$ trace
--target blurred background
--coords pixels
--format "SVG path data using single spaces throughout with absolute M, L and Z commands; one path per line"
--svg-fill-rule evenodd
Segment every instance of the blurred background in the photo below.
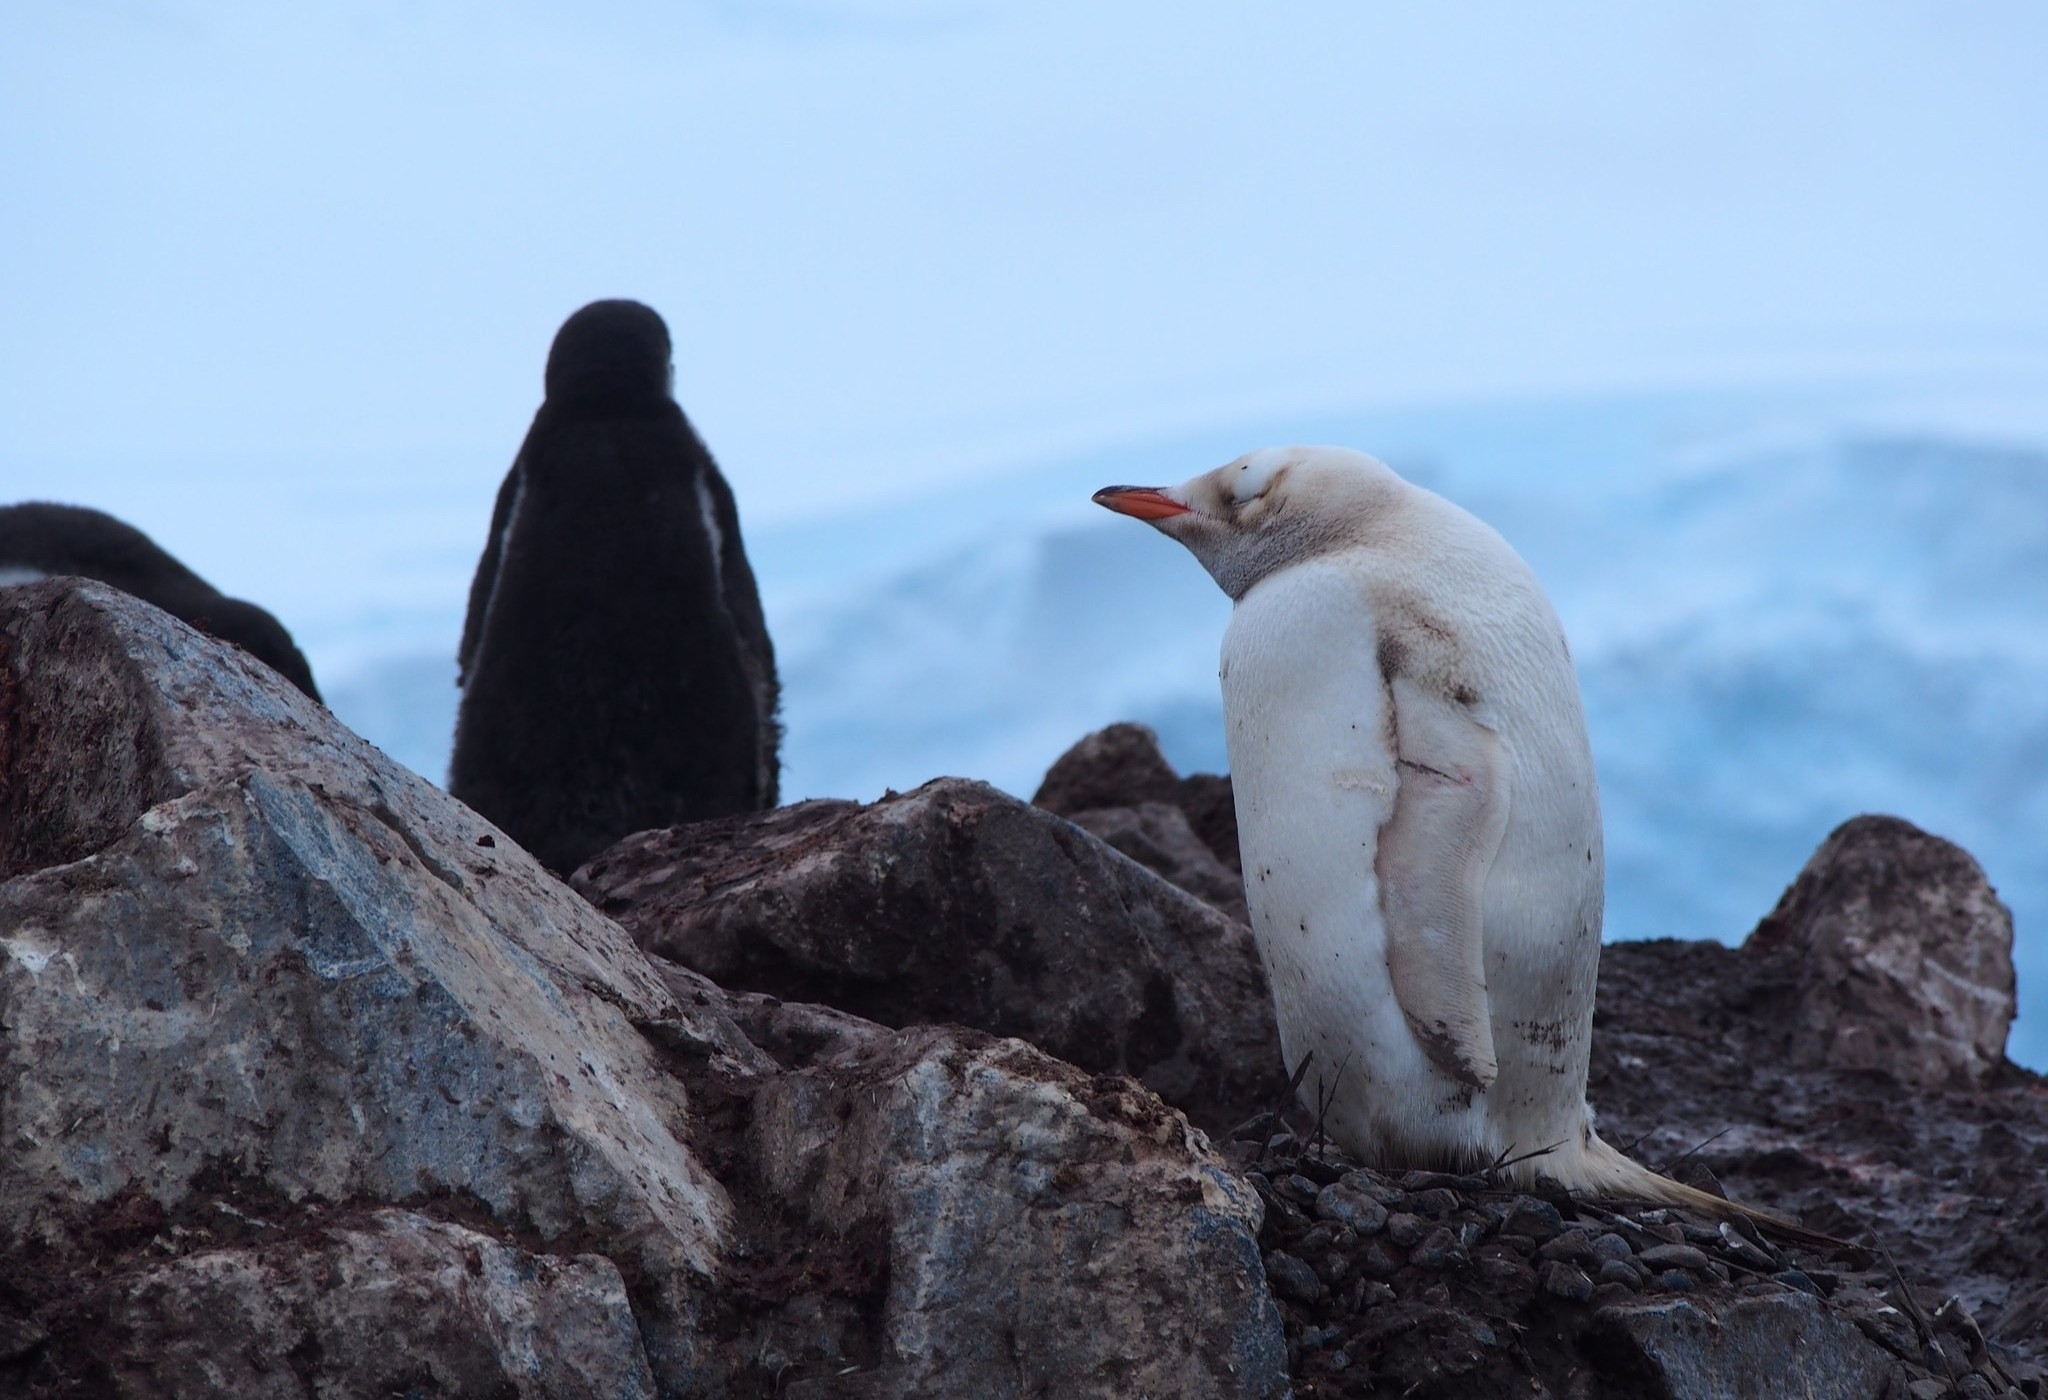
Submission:
M 461 609 L 497 488 L 537 403 L 548 340 L 568 312 L 600 295 L 647 300 L 675 331 L 677 393 L 736 487 L 786 681 L 786 796 L 873 796 L 950 772 L 1026 794 L 1067 743 L 1120 717 L 1151 722 L 1184 769 L 1223 764 L 1214 657 L 1228 605 L 1178 547 L 1086 503 L 1107 482 L 1176 481 L 1258 445 L 1323 441 L 1364 447 L 1494 522 L 1547 580 L 1579 659 L 1610 828 L 1610 936 L 1743 937 L 1834 824 L 1863 810 L 1899 814 L 1970 848 L 2017 913 L 2023 1011 L 2012 1054 L 2048 1066 L 2048 17 L 2038 0 L 1488 4 L 712 0 L 544 5 L 525 0 L 370 0 L 290 7 L 245 0 L 5 0 L 0 67 L 0 497 L 88 503 L 134 522 L 219 587 L 272 608 L 298 637 L 338 715 L 427 777 L 445 776 Z

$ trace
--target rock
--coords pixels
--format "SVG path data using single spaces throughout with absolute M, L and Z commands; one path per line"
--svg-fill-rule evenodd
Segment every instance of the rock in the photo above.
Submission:
M 545 1249 L 602 1236 L 641 1281 L 632 1301 L 657 1378 L 682 1390 L 704 1363 L 693 1317 L 721 1247 L 730 1202 L 686 1146 L 692 1106 L 639 1027 L 689 1041 L 686 1017 L 630 941 L 481 819 L 363 742 L 270 669 L 109 587 L 56 579 L 0 592 L 0 765 L 0 953 L 0 1272 L 34 1300 L 91 1262 L 95 1282 L 133 1267 L 158 1238 L 194 1245 L 292 1230 L 341 1201 L 459 1210 Z M 90 1357 L 98 1340 L 54 1327 L 44 1363 L 56 1372 Z
M 1593 1293 L 1593 1283 L 1582 1270 L 1568 1263 L 1551 1262 L 1543 1265 L 1539 1275 L 1540 1284 L 1545 1292 L 1568 1301 L 1583 1302 L 1590 1300 Z
M 1599 1285 L 1615 1285 L 1635 1293 L 1643 1284 L 1636 1268 L 1630 1264 L 1619 1260 L 1606 1259 L 1599 1262 L 1594 1277 L 1594 1282 Z
M 1797 986 L 1790 1051 L 1797 1064 L 1885 1071 L 1903 1083 L 1932 1086 L 1983 1083 L 2003 1062 L 2006 1039 L 2016 1008 L 2012 917 L 1967 851 L 1895 818 L 1865 815 L 1845 823 L 1829 836 L 1743 947 L 1745 955 L 1784 970 Z
M 1250 924 L 1242 876 L 1219 860 L 1195 832 L 1180 807 L 1158 802 L 1145 802 L 1138 805 L 1077 812 L 1069 820 L 1116 850 L 1241 924 Z
M 828 1005 L 893 1027 L 947 1021 L 1022 1039 L 1090 1071 L 1132 1073 L 1216 1134 L 1279 1098 L 1284 1086 L 1271 1004 L 1249 931 L 1056 817 L 978 783 L 944 778 L 869 806 L 827 801 L 627 838 L 575 874 L 574 886 L 629 929 L 642 946 L 733 989 Z
M 256 1248 L 198 1252 L 145 1272 L 119 1286 L 107 1304 L 106 1335 L 120 1341 L 106 1358 L 105 1394 L 136 1399 L 211 1394 L 293 1400 L 307 1394 L 383 1395 L 415 1393 L 494 1400 L 516 1397 L 655 1397 L 655 1384 L 619 1271 L 604 1256 L 533 1256 L 466 1229 L 407 1212 L 379 1211 L 359 1222 Z
M 1241 871 L 1233 794 L 1228 777 L 1200 774 L 1180 778 L 1159 750 L 1156 733 L 1141 725 L 1120 722 L 1085 737 L 1055 761 L 1032 800 L 1033 804 L 1073 820 L 1084 813 L 1159 803 L 1180 808 L 1194 833 L 1229 872 Z
M 1604 1337 L 1653 1384 L 1643 1392 L 1665 1394 L 1672 1400 L 1716 1400 L 1736 1396 L 1796 1395 L 1818 1400 L 1873 1400 L 1883 1394 L 1892 1369 L 1889 1355 L 1863 1337 L 1854 1326 L 1803 1294 L 1783 1293 L 1709 1301 L 1686 1299 L 1633 1300 L 1599 1309 L 1595 1321 Z
M 985 1399 L 1046 1394 L 1277 1397 L 1287 1393 L 1286 1350 L 1255 1238 L 1261 1213 L 1255 1193 L 1224 1169 L 1183 1120 L 1126 1077 L 1084 1074 L 1013 1040 L 995 1040 L 950 1026 L 876 1035 L 761 1086 L 747 1139 L 765 1191 L 807 1228 L 873 1252 L 859 1262 L 887 1291 L 873 1304 L 882 1359 L 864 1374 L 865 1393 Z M 847 1362 L 815 1357 L 829 1376 Z
M 1710 1266 L 1706 1255 L 1696 1247 L 1690 1245 L 1662 1244 L 1643 1249 L 1638 1256 L 1643 1264 L 1653 1270 L 1660 1270 L 1677 1268 L 1704 1272 Z
M 1316 1197 L 1315 1210 L 1319 1217 L 1347 1225 L 1361 1235 L 1377 1234 L 1387 1224 L 1388 1212 L 1384 1206 L 1346 1185 L 1337 1183 L 1323 1188 Z
M 1409 1263 L 1420 1268 L 1439 1269 L 1464 1260 L 1465 1255 L 1458 1239 L 1449 1228 L 1439 1226 L 1426 1235 L 1410 1252 Z
M 1302 1303 L 1314 1303 L 1323 1296 L 1324 1287 L 1316 1272 L 1300 1259 L 1283 1251 L 1273 1251 L 1265 1256 L 1264 1263 L 1268 1280 L 1278 1294 Z
M 1545 1242 L 1563 1231 L 1562 1217 L 1557 1207 L 1546 1201 L 1531 1197 L 1520 1197 L 1515 1200 L 1500 1230 L 1503 1235 L 1524 1237 Z
M 1385 1227 L 1387 1236 L 1392 1242 L 1405 1248 L 1414 1247 L 1430 1233 L 1431 1225 L 1419 1216 L 1405 1212 L 1397 1212 L 1389 1215 Z

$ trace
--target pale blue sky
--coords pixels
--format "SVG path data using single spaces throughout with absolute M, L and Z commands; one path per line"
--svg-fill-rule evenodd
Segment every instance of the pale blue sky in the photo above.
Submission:
M 387 471 L 488 491 L 534 408 L 547 339 L 566 312 L 596 295 L 639 295 L 675 326 L 679 393 L 762 520 L 800 514 L 1077 444 L 1250 411 L 1782 377 L 1899 362 L 2047 355 L 2048 10 L 2033 0 L 1628 4 L 1263 4 L 852 0 L 555 6 L 427 0 L 284 6 L 252 0 L 5 0 L 0 62 L 0 471 L 28 494 L 62 472 L 86 499 L 137 471 L 176 470 L 191 491 L 231 494 L 246 472 Z

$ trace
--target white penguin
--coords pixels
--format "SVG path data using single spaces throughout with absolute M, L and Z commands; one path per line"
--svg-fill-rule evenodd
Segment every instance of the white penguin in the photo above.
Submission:
M 1558 619 L 1529 567 L 1494 529 L 1361 452 L 1321 447 L 1263 449 L 1172 488 L 1106 487 L 1095 501 L 1148 522 L 1188 547 L 1236 604 L 1222 645 L 1221 680 L 1247 898 L 1289 1066 L 1314 1052 L 1332 1139 L 1370 1164 L 1466 1171 L 1504 1163 L 1510 1178 L 1616 1198 L 1681 1203 L 1726 1213 L 1730 1204 L 1655 1174 L 1597 1136 L 1585 1091 L 1603 912 L 1603 852 L 1595 773 L 1572 662 Z

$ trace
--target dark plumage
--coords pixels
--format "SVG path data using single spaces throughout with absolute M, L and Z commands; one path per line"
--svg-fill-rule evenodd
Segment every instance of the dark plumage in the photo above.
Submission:
M 320 699 L 310 668 L 288 632 L 269 612 L 251 603 L 223 595 L 137 529 L 105 513 L 88 508 L 42 502 L 0 507 L 0 575 L 13 571 L 52 576 L 80 576 L 104 582 L 164 610 L 198 630 L 239 647 L 276 670 L 311 698 Z
M 490 536 L 475 575 L 458 659 L 461 696 L 449 791 L 506 830 L 553 870 L 564 874 L 631 832 L 774 806 L 778 779 L 778 688 L 771 646 L 730 489 L 670 391 L 670 340 L 661 317 L 636 301 L 593 302 L 570 317 L 555 337 L 546 368 L 546 396 L 496 500 Z

